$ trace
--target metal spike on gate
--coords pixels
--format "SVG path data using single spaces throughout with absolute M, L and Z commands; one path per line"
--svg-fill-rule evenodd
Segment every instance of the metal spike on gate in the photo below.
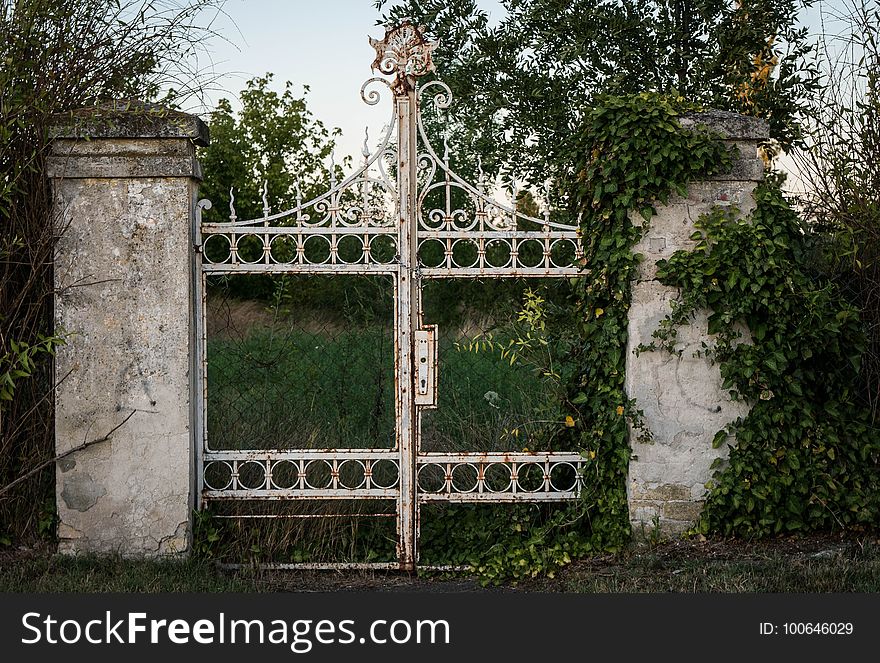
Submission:
M 237 218 L 236 213 L 234 206 L 235 199 L 234 192 L 234 187 L 231 186 L 229 191 L 230 197 L 230 201 L 229 205 L 230 213 L 229 218 L 231 223 L 235 223 Z
M 268 202 L 267 191 L 268 183 L 266 179 L 264 179 L 262 190 L 262 196 L 263 208 L 264 220 L 268 217 L 270 212 L 270 208 Z
M 544 186 L 544 197 L 545 207 L 543 215 L 545 222 L 549 223 L 550 219 L 550 187 L 551 189 L 550 179 L 546 179 Z M 549 230 L 549 226 L 547 226 L 546 230 Z
M 370 152 L 368 144 L 369 142 L 369 127 L 365 125 L 365 135 L 362 152 L 364 167 L 364 178 L 359 185 L 362 199 L 361 220 L 368 222 L 371 214 L 370 209 L 369 194 L 370 190 L 369 179 L 369 162 Z M 365 243 L 365 251 L 369 252 L 369 243 Z
M 516 229 L 517 225 L 516 219 L 517 211 L 517 203 L 519 192 L 519 182 L 514 174 L 512 177 L 512 189 L 511 193 L 512 197 L 511 202 L 511 208 L 512 210 L 510 222 L 510 229 Z
M 362 154 L 365 164 L 368 160 L 370 155 L 369 145 L 368 147 L 369 139 L 369 127 L 365 125 L 365 136 L 363 145 L 362 150 Z
M 308 218 L 302 214 L 302 201 L 301 180 L 298 174 L 295 181 L 296 203 L 296 219 L 297 223 L 299 223 Z

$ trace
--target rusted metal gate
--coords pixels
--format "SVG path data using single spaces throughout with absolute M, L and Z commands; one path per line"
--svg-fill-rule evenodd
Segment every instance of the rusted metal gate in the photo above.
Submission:
M 196 458 L 201 504 L 222 500 L 382 500 L 396 499 L 397 563 L 346 565 L 414 570 L 418 560 L 420 506 L 430 502 L 555 502 L 579 497 L 583 459 L 578 452 L 475 452 L 445 453 L 422 451 L 420 443 L 423 411 L 444 405 L 437 402 L 437 327 L 423 325 L 421 301 L 423 282 L 434 278 L 530 278 L 569 277 L 578 273 L 581 250 L 576 227 L 551 222 L 548 209 L 540 219 L 517 212 L 515 202 L 501 203 L 483 182 L 469 184 L 451 169 L 448 145 L 439 153 L 429 141 L 420 108 L 431 103 L 438 112 L 449 108 L 453 98 L 448 87 L 436 79 L 417 87 L 417 78 L 434 70 L 431 54 L 438 44 L 427 41 L 420 28 L 406 21 L 387 31 L 383 40 L 370 40 L 377 54 L 373 67 L 394 80 L 374 76 L 364 83 L 360 95 L 369 106 L 378 104 L 381 94 L 370 86 L 388 86 L 393 97 L 393 114 L 377 149 L 370 151 L 365 140 L 362 165 L 341 182 L 332 182 L 324 194 L 275 214 L 264 201 L 263 217 L 239 221 L 231 204 L 229 222 L 211 223 L 202 220 L 201 211 L 211 206 L 209 201 L 199 201 L 196 218 L 196 261 L 201 405 L 199 413 L 201 445 Z M 209 275 L 265 273 L 388 275 L 394 282 L 395 392 L 396 433 L 394 447 L 385 449 L 214 450 L 205 430 L 207 367 L 205 332 L 205 288 Z M 229 244 L 223 260 L 214 263 L 202 249 L 213 237 Z M 242 256 L 237 249 L 245 237 L 256 238 L 264 248 L 258 258 Z M 337 248 L 351 237 L 361 248 L 356 261 L 345 261 Z M 244 485 L 239 479 L 245 465 L 260 469 L 260 482 Z M 309 467 L 320 463 L 329 478 L 316 486 L 309 482 Z M 341 480 L 341 467 L 357 465 L 361 478 L 355 485 Z M 453 477 L 465 466 L 477 479 L 463 488 Z M 294 470 L 296 480 L 281 482 L 272 477 L 281 465 Z M 311 242 L 327 247 L 320 260 L 310 259 L 305 245 Z M 296 248 L 281 259 L 273 249 L 280 238 Z M 422 250 L 431 244 L 442 257 L 426 265 Z M 222 482 L 205 481 L 211 467 L 224 469 Z M 457 248 L 462 242 L 476 249 L 463 261 Z M 486 480 L 489 468 L 502 471 L 504 482 Z M 428 487 L 419 478 L 428 474 L 441 479 Z M 558 468 L 566 468 L 568 479 L 560 485 Z M 502 258 L 492 257 L 492 247 L 503 247 Z M 463 196 L 470 202 L 465 208 L 453 202 Z M 525 474 L 542 478 L 525 486 Z M 444 201 L 440 205 L 426 204 L 427 197 Z M 393 246 L 393 251 L 378 251 L 378 245 Z M 390 175 L 388 163 L 397 165 Z

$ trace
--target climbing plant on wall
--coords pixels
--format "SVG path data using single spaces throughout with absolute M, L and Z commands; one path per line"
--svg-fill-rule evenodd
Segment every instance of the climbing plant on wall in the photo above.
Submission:
M 708 331 L 716 337 L 706 353 L 719 364 L 726 390 L 753 405 L 750 412 L 716 434 L 715 445 L 725 444 L 730 436 L 736 437 L 727 463 L 718 460 L 700 527 L 703 532 L 749 535 L 868 525 L 880 523 L 880 432 L 871 426 L 869 414 L 856 397 L 865 337 L 858 310 L 844 298 L 838 286 L 814 268 L 823 238 L 812 233 L 782 196 L 779 177 L 769 177 L 756 191 L 757 209 L 747 218 L 738 218 L 733 210 L 717 210 L 697 221 L 694 250 L 677 252 L 668 261 L 658 261 L 658 280 L 681 289 L 672 311 L 655 333 L 655 348 L 674 352 L 678 326 L 687 324 L 696 309 L 709 309 Z
M 672 193 L 686 194 L 687 183 L 727 169 L 732 161 L 722 142 L 703 130 L 684 130 L 677 120 L 683 113 L 697 108 L 680 98 L 644 92 L 635 96 L 600 96 L 570 148 L 573 167 L 564 181 L 568 191 L 572 213 L 578 215 L 585 253 L 584 277 L 578 278 L 571 322 L 581 341 L 571 351 L 579 369 L 569 384 L 570 402 L 576 407 L 577 425 L 575 442 L 594 463 L 587 481 L 597 484 L 593 498 L 599 516 L 593 519 L 593 536 L 602 542 L 621 542 L 629 534 L 625 482 L 629 458 L 628 423 L 638 435 L 651 435 L 642 426 L 637 404 L 627 398 L 624 388 L 630 285 L 640 258 L 632 251 L 654 214 L 654 203 L 665 203 Z

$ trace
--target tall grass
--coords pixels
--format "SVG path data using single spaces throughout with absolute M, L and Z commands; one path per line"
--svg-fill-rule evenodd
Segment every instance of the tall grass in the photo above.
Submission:
M 392 448 L 395 442 L 394 338 L 391 325 L 390 282 L 364 277 L 341 293 L 324 288 L 334 277 L 277 277 L 277 296 L 271 301 L 242 301 L 229 297 L 229 279 L 209 289 L 207 417 L 209 447 L 214 450 Z M 555 385 L 532 364 L 502 356 L 500 349 L 519 333 L 514 323 L 523 287 L 506 282 L 495 301 L 485 299 L 478 310 L 455 303 L 448 292 L 435 286 L 426 293 L 427 318 L 440 323 L 438 408 L 421 412 L 422 451 L 436 452 L 541 450 L 552 448 L 555 433 L 566 424 L 557 420 L 558 398 Z M 200 524 L 201 540 L 214 539 L 214 546 L 203 546 L 203 553 L 234 561 L 266 560 L 299 562 L 395 560 L 395 504 L 372 501 L 294 500 L 268 503 L 255 501 L 212 505 L 215 515 L 333 516 L 321 518 L 204 519 Z M 513 517 L 526 518 L 502 506 L 439 506 L 424 510 L 425 557 L 432 563 L 467 559 Z M 492 344 L 474 343 L 492 336 Z M 449 528 L 462 530 L 450 538 Z M 478 531 L 478 540 L 467 542 Z
M 393 341 L 389 328 L 371 327 L 312 333 L 298 329 L 272 330 L 261 329 L 241 339 L 215 339 L 208 342 L 208 433 L 211 449 L 390 448 L 394 443 L 394 406 Z M 541 407 L 548 384 L 529 367 L 513 364 L 493 351 L 473 352 L 449 336 L 444 336 L 439 347 L 439 408 L 423 414 L 423 451 L 476 451 L 513 450 L 541 445 L 537 437 L 548 421 Z
M 300 329 L 260 330 L 241 339 L 214 339 L 208 343 L 208 399 L 207 410 L 208 438 L 212 449 L 390 448 L 394 444 L 393 341 L 388 329 L 375 326 L 334 332 L 312 333 Z

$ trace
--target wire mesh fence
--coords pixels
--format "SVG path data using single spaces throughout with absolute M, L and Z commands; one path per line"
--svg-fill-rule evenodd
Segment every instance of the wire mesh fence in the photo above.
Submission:
M 421 422 L 421 452 L 554 450 L 557 433 L 567 425 L 558 408 L 564 396 L 564 375 L 559 366 L 558 345 L 553 339 L 551 307 L 565 295 L 567 285 L 559 280 L 511 279 L 460 280 L 446 279 L 426 282 L 423 295 L 424 316 L 426 324 L 437 324 L 439 338 L 438 409 L 423 411 Z
M 388 277 L 374 276 L 236 275 L 208 278 L 206 301 L 206 337 L 207 385 L 206 422 L 208 451 L 268 450 L 281 451 L 340 449 L 391 449 L 395 444 L 394 395 L 393 285 Z M 222 560 L 239 563 L 254 560 L 301 563 L 394 561 L 396 538 L 394 500 L 285 499 L 277 500 L 213 500 L 198 535 L 215 540 L 209 550 Z M 203 479 L 207 489 L 230 486 L 232 474 L 239 489 L 256 490 L 270 486 L 281 490 L 303 485 L 320 490 L 337 483 L 340 488 L 363 487 L 369 472 L 371 485 L 395 486 L 398 470 L 394 463 L 384 460 L 376 462 L 309 460 L 206 462 Z M 260 299 L 244 297 L 248 293 L 260 293 Z
M 264 449 L 391 448 L 394 443 L 394 343 L 392 333 L 392 284 L 383 277 L 340 277 L 286 275 L 270 277 L 272 297 L 267 302 L 234 298 L 233 280 L 242 277 L 222 277 L 209 284 L 207 302 L 207 413 L 208 447 L 213 450 Z

